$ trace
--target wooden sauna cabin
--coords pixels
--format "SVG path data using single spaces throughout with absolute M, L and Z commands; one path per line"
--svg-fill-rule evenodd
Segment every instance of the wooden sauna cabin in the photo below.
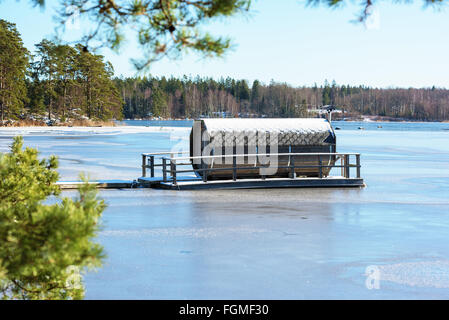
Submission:
M 297 177 L 309 177 L 328 176 L 330 169 L 326 167 L 318 168 L 320 161 L 323 166 L 333 166 L 336 160 L 335 155 L 278 155 L 276 154 L 301 153 L 336 153 L 336 137 L 333 129 L 328 120 L 320 118 L 226 118 L 222 119 L 202 119 L 194 121 L 190 135 L 190 154 L 193 168 L 197 176 L 202 177 L 205 173 L 207 180 L 233 179 L 233 174 L 240 178 L 289 177 L 293 171 L 289 167 L 293 162 L 295 166 L 305 166 L 293 169 Z M 268 158 L 272 166 L 276 166 L 275 170 L 262 171 L 259 166 L 268 166 Z M 261 156 L 271 153 L 277 156 Z M 234 165 L 238 167 L 238 171 L 233 170 Z M 245 154 L 245 156 L 237 157 L 232 156 Z

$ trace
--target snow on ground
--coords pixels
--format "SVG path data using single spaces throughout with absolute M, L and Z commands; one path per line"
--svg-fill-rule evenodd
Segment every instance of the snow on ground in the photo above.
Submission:
M 40 127 L 0 127 L 0 135 L 6 136 L 25 135 L 38 135 L 42 136 L 49 135 L 67 135 L 100 134 L 133 134 L 137 133 L 160 132 L 187 131 L 191 129 L 188 127 L 163 127 L 129 126 L 103 127 L 67 127 L 59 126 L 51 127 L 44 126 Z

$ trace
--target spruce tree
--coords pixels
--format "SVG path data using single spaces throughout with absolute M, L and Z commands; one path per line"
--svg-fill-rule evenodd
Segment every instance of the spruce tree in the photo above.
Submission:
M 166 96 L 162 90 L 158 87 L 154 87 L 151 97 L 152 101 L 152 112 L 154 116 L 159 116 L 163 117 L 167 115 L 167 100 Z

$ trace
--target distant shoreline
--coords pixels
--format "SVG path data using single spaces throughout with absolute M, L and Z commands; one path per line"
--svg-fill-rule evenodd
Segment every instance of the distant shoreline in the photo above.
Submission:
M 128 126 L 125 121 L 146 121 L 151 122 L 180 121 L 191 121 L 195 119 L 181 119 L 126 119 L 122 120 L 100 121 L 79 121 L 72 124 L 64 123 L 57 123 L 49 125 L 43 122 L 35 122 L 26 120 L 24 121 L 17 121 L 12 124 L 6 125 L 0 125 L 0 130 L 6 128 L 80 128 L 103 128 L 126 127 Z M 333 119 L 332 122 L 342 122 L 379 123 L 449 123 L 449 120 L 435 121 L 412 120 L 410 119 L 406 120 L 380 119 L 375 119 L 365 118 L 363 119 Z
M 400 119 L 396 120 L 392 119 L 375 119 L 365 118 L 363 119 L 332 119 L 332 122 L 336 121 L 349 122 L 389 122 L 396 123 L 394 122 L 411 123 L 449 123 L 449 120 L 439 120 L 426 121 L 422 120 L 404 119 Z M 135 119 L 113 120 L 117 122 L 130 121 L 191 121 L 196 119 L 173 119 L 167 118 L 169 119 Z M 271 119 L 275 119 L 277 118 L 273 118 Z M 238 119 L 240 118 L 235 118 Z

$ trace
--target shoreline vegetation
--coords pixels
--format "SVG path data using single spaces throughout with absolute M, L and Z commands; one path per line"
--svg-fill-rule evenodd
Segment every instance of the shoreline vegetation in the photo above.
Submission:
M 104 121 L 100 120 L 91 120 L 87 119 L 75 120 L 70 120 L 62 122 L 50 122 L 41 120 L 24 119 L 26 120 L 8 120 L 1 122 L 0 120 L 0 128 L 3 127 L 114 127 L 123 125 L 124 124 L 119 124 L 113 120 Z
M 13 127 L 24 127 L 22 128 L 31 127 L 118 127 L 129 126 L 123 121 L 188 121 L 194 119 L 186 118 L 161 118 L 157 118 L 135 119 L 123 119 L 117 120 L 117 119 L 105 121 L 84 119 L 80 120 L 70 120 L 63 122 L 59 122 L 49 123 L 48 121 L 40 120 L 8 120 L 2 123 L 0 120 L 0 128 Z M 449 120 L 435 121 L 427 121 L 408 119 L 402 119 L 386 117 L 366 116 L 356 118 L 332 119 L 332 121 L 359 122 L 388 122 L 419 123 L 428 123 L 432 122 L 449 123 Z

